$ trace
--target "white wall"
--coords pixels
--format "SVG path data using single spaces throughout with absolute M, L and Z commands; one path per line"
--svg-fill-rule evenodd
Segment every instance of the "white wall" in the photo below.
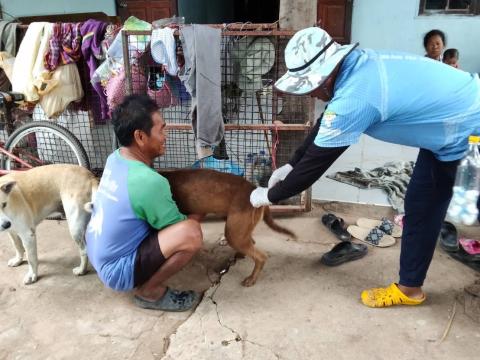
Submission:
M 480 46 L 478 46 L 478 36 L 480 32 L 480 16 L 439 15 L 431 16 L 418 16 L 419 0 L 355 0 L 352 17 L 352 42 L 359 42 L 361 48 L 386 49 L 392 49 L 411 52 L 420 55 L 424 54 L 423 41 L 424 34 L 434 28 L 444 31 L 447 36 L 447 47 L 454 47 L 460 50 L 460 65 L 464 70 L 472 72 L 480 72 Z M 397 160 L 415 160 L 419 150 L 407 147 L 385 143 L 363 135 L 358 145 L 351 146 L 332 166 L 326 174 L 338 171 L 352 170 L 356 167 L 367 169 L 382 165 L 386 162 Z M 361 190 L 323 177 L 313 185 L 313 199 L 328 200 L 383 205 L 389 205 L 387 198 L 381 190 Z M 317 112 L 321 111 L 320 104 Z
M 110 16 L 116 16 L 115 0 L 0 0 L 0 5 L 3 12 L 4 10 L 3 19 L 11 19 L 10 15 L 16 17 L 42 15 L 90 12 L 103 12 Z

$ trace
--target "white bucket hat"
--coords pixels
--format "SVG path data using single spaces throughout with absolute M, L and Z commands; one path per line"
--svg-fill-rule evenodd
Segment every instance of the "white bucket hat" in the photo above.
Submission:
M 336 67 L 358 44 L 358 43 L 343 46 L 335 42 L 325 30 L 317 27 L 311 27 L 298 31 L 290 40 L 285 49 L 285 60 L 288 72 L 275 83 L 275 88 L 282 92 L 298 95 L 308 94 L 320 86 L 328 77 Z

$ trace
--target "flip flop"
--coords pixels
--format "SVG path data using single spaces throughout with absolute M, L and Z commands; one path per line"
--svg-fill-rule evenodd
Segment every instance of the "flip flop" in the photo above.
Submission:
M 479 272 L 480 272 L 480 258 L 476 255 L 471 255 L 466 252 L 461 246 L 458 251 L 454 252 L 449 252 L 448 254 L 454 259 Z
M 343 219 L 338 217 L 331 213 L 329 213 L 322 216 L 322 222 L 336 237 L 342 241 L 347 241 L 351 239 L 351 235 L 348 233 L 344 227 L 345 224 Z
M 447 252 L 455 252 L 459 250 L 459 246 L 457 230 L 455 226 L 451 222 L 444 221 L 441 227 L 439 238 L 439 244 L 441 248 Z
M 370 229 L 357 226 L 353 225 L 349 225 L 347 230 L 352 236 L 368 244 L 379 247 L 388 247 L 394 245 L 396 242 L 395 238 L 390 235 L 386 234 L 381 230 L 377 227 L 372 228 Z
M 473 239 L 469 239 L 462 237 L 458 240 L 464 250 L 469 254 L 473 256 L 474 256 L 480 260 L 480 241 L 478 240 Z
M 346 262 L 355 260 L 359 259 L 363 257 L 368 253 L 368 249 L 366 245 L 360 244 L 356 244 L 349 241 L 342 241 L 334 246 L 330 251 L 326 253 L 321 257 L 320 262 L 328 266 L 336 266 Z
M 384 233 L 398 238 L 402 236 L 402 228 L 387 218 L 383 217 L 381 220 L 377 220 L 366 218 L 359 218 L 356 223 L 360 227 L 372 229 L 373 227 L 377 227 L 384 232 Z
M 199 299 L 199 295 L 193 291 L 183 291 L 173 290 L 167 287 L 166 291 L 163 296 L 159 299 L 155 301 L 151 301 L 141 298 L 136 295 L 134 297 L 134 303 L 139 307 L 147 309 L 167 311 L 172 312 L 179 312 L 186 311 L 190 309 L 197 303 Z

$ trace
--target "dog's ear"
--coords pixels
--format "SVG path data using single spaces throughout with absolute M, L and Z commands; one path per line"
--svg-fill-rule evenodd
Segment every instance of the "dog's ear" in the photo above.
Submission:
M 5 194 L 9 194 L 15 185 L 16 183 L 16 181 L 12 181 L 14 180 L 10 181 L 1 185 L 0 188 L 0 190 L 4 192 Z

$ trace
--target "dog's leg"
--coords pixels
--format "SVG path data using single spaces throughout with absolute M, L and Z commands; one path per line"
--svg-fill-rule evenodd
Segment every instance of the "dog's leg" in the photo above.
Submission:
M 26 234 L 22 234 L 21 239 L 22 239 L 23 247 L 25 248 L 29 267 L 29 271 L 27 273 L 24 277 L 24 284 L 31 284 L 37 281 L 38 275 L 38 259 L 37 254 L 36 235 L 33 230 L 29 230 Z
M 77 204 L 72 204 L 64 203 L 64 207 L 66 215 L 70 233 L 72 237 L 77 245 L 79 250 L 80 260 L 80 265 L 72 269 L 73 274 L 78 276 L 83 275 L 87 273 L 87 268 L 88 262 L 86 246 L 85 241 L 85 232 L 90 216 L 81 206 L 77 206 Z
M 228 215 L 225 227 L 225 235 L 230 246 L 239 253 L 243 254 L 249 257 L 254 261 L 255 265 L 251 275 L 246 278 L 242 281 L 242 285 L 247 287 L 252 286 L 256 283 L 259 274 L 263 268 L 267 258 L 266 254 L 255 247 L 251 234 L 255 226 L 259 219 L 259 217 L 255 217 L 252 224 L 252 219 L 249 215 L 245 216 L 242 212 Z
M 8 266 L 10 267 L 14 267 L 18 266 L 23 263 L 23 258 L 25 251 L 22 242 L 20 238 L 17 234 L 12 232 L 8 232 L 8 234 L 15 249 L 16 253 L 15 257 L 12 258 L 8 260 Z

